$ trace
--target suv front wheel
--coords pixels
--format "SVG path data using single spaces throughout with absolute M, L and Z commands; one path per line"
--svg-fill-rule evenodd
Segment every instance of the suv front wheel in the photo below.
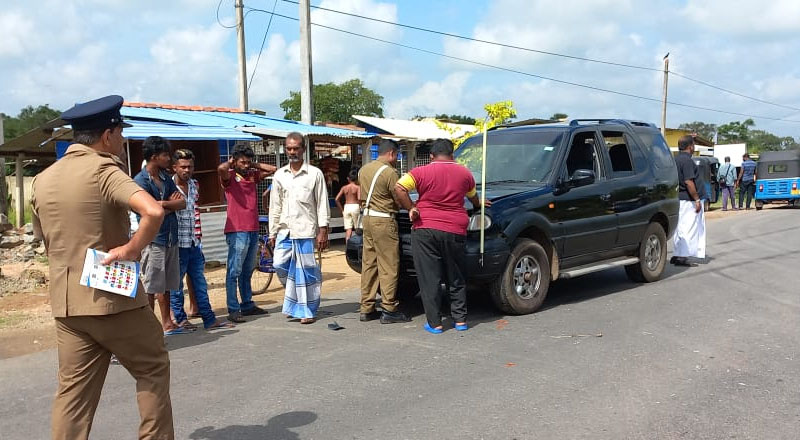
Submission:
M 551 278 L 549 261 L 545 250 L 537 241 L 522 238 L 518 240 L 509 257 L 506 269 L 491 285 L 491 296 L 495 304 L 501 311 L 511 314 L 529 314 L 540 308 L 546 296 Z
M 631 265 L 625 266 L 626 273 L 630 280 L 637 282 L 653 282 L 658 280 L 661 276 L 664 270 L 666 262 L 667 247 L 665 231 L 659 223 L 654 222 L 649 224 L 645 231 L 642 241 L 641 241 L 638 254 L 639 262 Z

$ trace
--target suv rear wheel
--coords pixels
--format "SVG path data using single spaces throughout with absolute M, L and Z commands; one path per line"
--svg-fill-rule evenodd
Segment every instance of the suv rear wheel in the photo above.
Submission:
M 664 270 L 666 263 L 667 245 L 665 232 L 662 226 L 658 223 L 653 222 L 649 224 L 645 231 L 642 241 L 641 241 L 638 254 L 639 262 L 625 267 L 626 274 L 632 281 L 639 282 L 650 282 L 657 281 L 661 276 Z
M 501 311 L 511 314 L 529 314 L 540 308 L 546 296 L 551 278 L 549 261 L 545 250 L 537 241 L 522 238 L 518 240 L 508 260 L 507 266 L 503 274 L 494 281 L 491 286 L 491 296 L 495 304 Z

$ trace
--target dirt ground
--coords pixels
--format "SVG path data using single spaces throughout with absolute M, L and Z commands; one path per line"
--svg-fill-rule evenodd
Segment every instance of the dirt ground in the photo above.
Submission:
M 49 303 L 49 296 L 46 286 L 17 280 L 24 269 L 37 269 L 48 273 L 46 264 L 38 262 L 22 263 L 5 264 L 1 267 L 3 276 L 0 280 L 0 359 L 17 356 L 55 347 L 55 331 Z M 328 295 L 358 287 L 360 280 L 359 275 L 351 270 L 347 265 L 344 256 L 344 244 L 337 244 L 323 254 L 322 262 L 323 276 L 322 296 Z M 209 286 L 209 294 L 212 307 L 218 316 L 226 316 L 225 287 L 225 267 L 207 268 L 206 276 Z M 275 276 L 265 293 L 254 296 L 254 302 L 271 310 L 282 303 L 283 289 Z M 193 322 L 200 325 L 202 321 L 194 318 Z M 185 306 L 188 312 L 188 297 Z

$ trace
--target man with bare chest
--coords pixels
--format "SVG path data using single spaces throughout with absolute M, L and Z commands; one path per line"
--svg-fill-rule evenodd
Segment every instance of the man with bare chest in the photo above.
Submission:
M 352 235 L 353 230 L 358 223 L 360 212 L 360 187 L 358 183 L 358 168 L 353 168 L 348 175 L 348 184 L 341 188 L 335 199 L 335 203 L 343 215 L 344 227 L 346 231 L 346 241 L 348 241 Z M 342 205 L 342 198 L 346 202 Z

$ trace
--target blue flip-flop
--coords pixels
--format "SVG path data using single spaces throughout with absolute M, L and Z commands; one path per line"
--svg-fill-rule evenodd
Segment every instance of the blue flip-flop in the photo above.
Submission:
M 469 329 L 468 323 L 460 324 L 454 322 L 454 329 L 458 331 L 465 331 Z
M 174 329 L 170 330 L 164 332 L 164 336 L 170 336 L 184 334 L 188 334 L 192 332 L 182 327 L 179 327 Z
M 424 325 L 424 330 L 425 330 L 430 333 L 435 334 L 439 334 L 443 333 L 443 329 L 439 328 L 432 327 L 427 321 Z

